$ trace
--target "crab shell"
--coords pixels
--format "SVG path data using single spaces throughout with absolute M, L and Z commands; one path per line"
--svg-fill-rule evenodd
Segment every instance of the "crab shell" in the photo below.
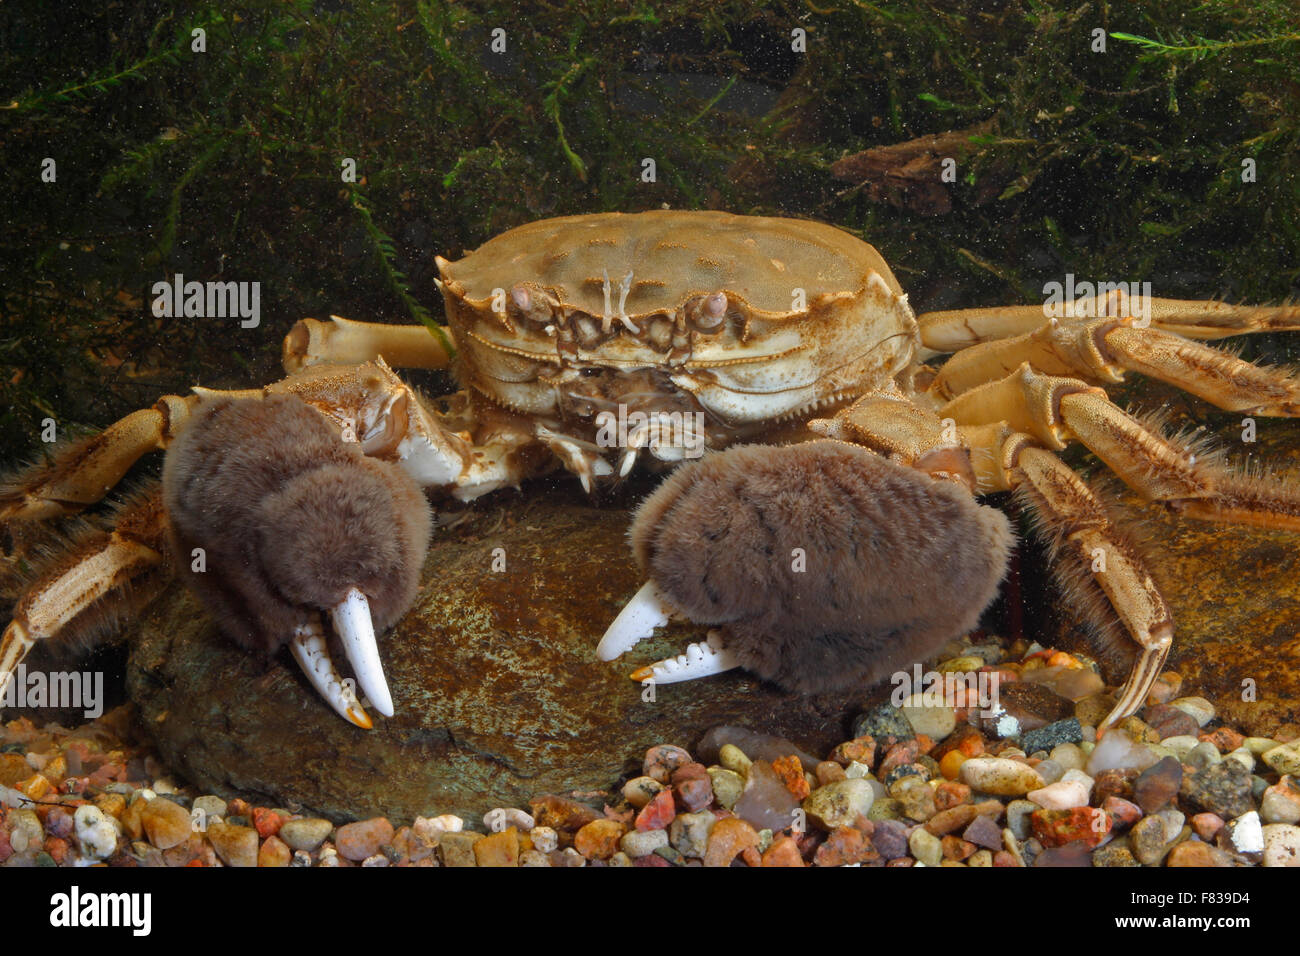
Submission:
M 837 228 L 810 221 L 739 216 L 719 212 L 654 211 L 631 215 L 613 213 L 567 217 L 531 223 L 504 233 L 457 262 L 438 259 L 448 319 L 460 351 L 458 378 L 497 404 L 534 417 L 571 418 L 623 399 L 650 407 L 674 400 L 706 413 L 728 440 L 751 426 L 792 417 L 839 402 L 870 384 L 886 381 L 910 361 L 919 343 L 915 318 L 898 283 L 877 250 Z

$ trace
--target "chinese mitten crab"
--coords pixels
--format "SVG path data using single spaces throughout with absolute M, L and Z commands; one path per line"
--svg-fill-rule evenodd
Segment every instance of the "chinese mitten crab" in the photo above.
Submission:
M 1300 309 L 1129 297 L 1121 289 L 1071 303 L 1058 318 L 1033 305 L 916 314 L 875 248 L 834 227 L 801 220 L 658 211 L 577 216 L 531 223 L 501 235 L 455 263 L 440 259 L 446 330 L 303 319 L 285 340 L 286 380 L 256 391 L 167 397 L 14 480 L 0 500 L 0 516 L 10 522 L 70 513 L 94 504 L 146 450 L 170 447 L 163 492 L 126 505 L 115 530 L 82 541 L 72 556 L 46 570 L 19 602 L 0 646 L 0 681 L 7 681 L 33 642 L 95 628 L 158 569 L 207 554 L 204 570 L 186 572 L 232 639 L 267 651 L 288 642 L 314 685 L 350 721 L 370 724 L 333 662 L 320 614 L 329 611 L 362 687 L 381 712 L 390 713 L 373 635 L 409 604 L 428 529 L 415 485 L 466 500 L 563 465 L 589 489 L 649 458 L 667 465 L 690 457 L 640 509 L 631 538 L 648 582 L 609 629 L 598 648 L 603 660 L 623 654 L 670 613 L 716 627 L 707 640 L 633 675 L 675 681 L 741 665 L 796 691 L 816 691 L 875 680 L 970 628 L 997 589 L 1013 538 L 1007 520 L 975 496 L 1013 489 L 1028 503 L 1052 546 L 1067 591 L 1103 631 L 1128 634 L 1139 657 L 1105 726 L 1141 707 L 1174 639 L 1171 614 L 1136 551 L 1057 452 L 1078 440 L 1143 496 L 1194 518 L 1300 528 L 1300 487 L 1277 479 L 1246 475 L 1112 404 L 1102 387 L 1133 371 L 1166 380 L 1226 410 L 1291 417 L 1300 409 L 1300 382 L 1288 371 L 1256 367 L 1196 340 L 1300 327 Z M 388 367 L 452 367 L 463 390 L 434 404 L 421 401 Z M 256 449 L 225 472 L 210 465 L 233 445 Z M 937 369 L 923 363 L 956 352 Z

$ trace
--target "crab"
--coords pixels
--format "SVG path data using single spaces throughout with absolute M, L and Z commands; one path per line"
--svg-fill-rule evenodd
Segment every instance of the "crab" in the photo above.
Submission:
M 1017 492 L 1049 539 L 1065 588 L 1102 632 L 1132 639 L 1137 659 L 1101 731 L 1142 707 L 1175 637 L 1171 613 L 1136 549 L 1058 452 L 1078 441 L 1142 496 L 1188 517 L 1300 529 L 1300 486 L 1239 471 L 1112 403 L 1103 388 L 1132 372 L 1159 378 L 1232 412 L 1289 417 L 1300 413 L 1300 380 L 1287 371 L 1256 367 L 1199 341 L 1300 327 L 1300 309 L 1133 297 L 1118 287 L 1070 303 L 1054 317 L 1037 305 L 916 313 L 881 254 L 861 239 L 821 222 L 707 212 L 655 211 L 583 215 L 533 222 L 500 235 L 455 263 L 438 257 L 446 328 L 302 319 L 284 340 L 285 379 L 261 389 L 168 396 L 17 476 L 0 495 L 0 518 L 12 524 L 70 514 L 95 505 L 145 452 L 168 448 L 162 488 L 126 501 L 112 530 L 89 534 L 27 589 L 0 641 L 0 690 L 35 642 L 106 631 L 119 611 L 140 606 L 170 567 L 188 578 L 231 639 L 267 654 L 287 644 L 313 686 L 339 714 L 362 728 L 373 724 L 351 682 L 337 671 L 329 618 L 364 693 L 380 714 L 393 714 L 374 636 L 409 606 L 429 535 L 426 493 L 465 501 L 563 467 L 592 492 L 642 464 L 676 471 L 637 511 L 632 548 L 648 579 L 599 641 L 598 657 L 617 659 L 671 615 L 715 628 L 681 655 L 637 669 L 635 680 L 679 681 L 740 666 L 803 693 L 872 682 L 970 629 L 998 590 L 1014 540 L 1007 517 L 977 499 L 994 492 Z M 421 399 L 390 368 L 451 368 L 462 390 L 433 402 Z

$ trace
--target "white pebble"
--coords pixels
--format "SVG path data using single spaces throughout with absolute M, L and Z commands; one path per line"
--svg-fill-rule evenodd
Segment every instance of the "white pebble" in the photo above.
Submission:
M 1170 702 L 1173 707 L 1177 708 L 1195 719 L 1200 727 L 1204 727 L 1215 715 L 1215 706 L 1204 697 L 1192 696 L 1179 698 Z
M 1091 753 L 1087 765 L 1088 775 L 1094 777 L 1102 771 L 1112 769 L 1135 769 L 1143 771 L 1157 762 L 1156 755 L 1145 746 L 1134 741 L 1123 732 L 1113 731 L 1106 734 Z
M 1089 791 L 1079 780 L 1062 780 L 1027 794 L 1028 799 L 1046 810 L 1064 810 L 1088 805 Z
M 1264 849 L 1262 865 L 1266 867 L 1300 867 L 1300 826 L 1285 824 L 1271 824 L 1263 827 Z
M 74 815 L 75 835 L 82 854 L 86 858 L 100 860 L 105 859 L 112 855 L 117 845 L 117 830 L 99 808 L 93 805 L 88 804 L 78 807 Z
M 558 844 L 558 835 L 552 827 L 536 827 L 531 830 L 529 835 L 534 848 L 543 853 L 548 853 L 555 850 Z
M 1253 810 L 1228 822 L 1227 827 L 1232 843 L 1238 852 L 1245 853 L 1262 852 L 1265 847 L 1263 831 L 1259 814 Z

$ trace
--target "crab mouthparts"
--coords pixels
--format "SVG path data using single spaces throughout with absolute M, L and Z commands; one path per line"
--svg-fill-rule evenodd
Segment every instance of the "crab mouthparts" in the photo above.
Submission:
M 630 600 L 604 634 L 597 648 L 597 656 L 603 661 L 612 661 L 652 634 L 655 628 L 682 617 L 652 581 L 647 581 Z M 739 661 L 723 645 L 719 632 L 711 631 L 706 642 L 690 644 L 685 653 L 638 669 L 629 676 L 639 682 L 650 680 L 660 683 L 680 682 L 713 675 L 739 666 Z
M 362 692 L 383 716 L 392 717 L 395 711 L 379 657 L 374 629 L 367 599 L 357 588 L 351 588 L 340 603 L 330 609 L 331 618 Z M 373 726 L 350 683 L 341 678 L 330 656 L 318 617 L 314 613 L 308 622 L 298 627 L 290 644 L 293 655 L 312 685 L 338 714 L 356 726 L 367 730 Z

